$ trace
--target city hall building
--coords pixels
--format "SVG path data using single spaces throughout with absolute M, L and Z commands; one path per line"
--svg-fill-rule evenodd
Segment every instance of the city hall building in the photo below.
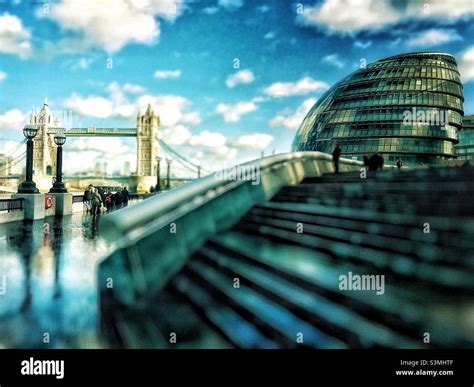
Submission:
M 474 115 L 463 116 L 463 122 L 462 129 L 459 134 L 459 142 L 456 146 L 456 152 L 458 160 L 474 160 Z
M 299 128 L 292 145 L 292 150 L 297 151 L 309 150 L 331 153 L 337 143 L 341 146 L 342 157 L 362 160 L 364 155 L 369 156 L 379 151 L 391 165 L 400 159 L 407 165 L 433 164 L 438 165 L 449 159 L 456 157 L 455 146 L 458 142 L 458 132 L 462 127 L 463 106 L 463 88 L 455 59 L 452 55 L 441 53 L 410 53 L 382 59 L 354 72 L 336 84 L 325 93 L 310 110 Z

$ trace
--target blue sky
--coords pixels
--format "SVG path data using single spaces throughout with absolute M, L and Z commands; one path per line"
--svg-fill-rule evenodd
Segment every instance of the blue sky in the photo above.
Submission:
M 164 140 L 196 162 L 211 169 L 258 157 L 261 152 L 288 151 L 295 132 L 308 109 L 329 86 L 357 68 L 364 59 L 368 63 L 387 56 L 410 51 L 441 51 L 456 55 L 464 83 L 466 113 L 474 113 L 474 4 L 471 0 L 393 1 L 385 0 L 265 1 L 231 0 L 188 1 L 182 0 L 54 0 L 0 0 L 0 153 L 12 147 L 11 141 L 22 138 L 21 129 L 33 105 L 39 108 L 46 96 L 52 110 L 62 115 L 69 110 L 75 118 L 66 125 L 134 127 L 137 109 L 151 103 L 162 119 Z M 106 161 L 109 172 L 118 171 L 127 159 L 134 169 L 135 142 L 131 139 L 71 139 L 66 146 L 66 173 L 89 169 L 98 161 Z

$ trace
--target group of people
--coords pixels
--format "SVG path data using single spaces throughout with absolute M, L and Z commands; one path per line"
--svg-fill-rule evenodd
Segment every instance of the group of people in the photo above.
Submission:
M 370 171 L 375 171 L 383 169 L 384 161 L 384 159 L 382 155 L 378 153 L 374 153 L 369 159 L 368 155 L 363 157 L 364 166 Z
M 113 192 L 111 188 L 105 187 L 94 187 L 93 185 L 89 185 L 85 191 L 83 201 L 87 209 L 92 215 L 96 215 L 100 213 L 102 208 L 108 212 L 128 206 L 130 195 L 126 187 Z
M 384 161 L 383 155 L 379 153 L 375 153 L 369 157 L 364 155 L 363 159 L 364 165 L 370 171 L 375 171 L 383 169 Z M 339 161 L 342 151 L 338 143 L 332 153 L 332 156 L 335 168 L 335 173 L 339 173 Z M 398 159 L 396 164 L 398 169 L 401 169 L 403 164 L 401 159 Z

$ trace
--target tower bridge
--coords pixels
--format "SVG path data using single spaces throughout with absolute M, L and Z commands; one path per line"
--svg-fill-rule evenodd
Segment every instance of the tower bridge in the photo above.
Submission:
M 109 176 L 101 178 L 101 181 L 113 182 L 119 180 L 133 191 L 143 192 L 148 190 L 156 185 L 159 165 L 156 158 L 162 155 L 162 149 L 166 156 L 167 162 L 176 161 L 179 165 L 174 164 L 173 171 L 178 167 L 184 171 L 186 177 L 167 177 L 167 181 L 171 181 L 179 184 L 200 177 L 201 171 L 206 171 L 175 150 L 160 138 L 160 118 L 149 104 L 143 115 L 139 110 L 136 119 L 136 127 L 132 128 L 102 127 L 91 126 L 87 127 L 77 127 L 67 128 L 61 125 L 59 117 L 53 116 L 46 99 L 38 114 L 34 109 L 30 114 L 29 123 L 37 127 L 38 131 L 36 136 L 33 140 L 34 144 L 33 163 L 34 179 L 39 189 L 44 191 L 50 189 L 53 172 L 56 168 L 56 146 L 54 142 L 54 135 L 59 132 L 63 133 L 68 137 L 135 137 L 137 146 L 137 170 L 130 176 Z M 27 140 L 22 140 L 4 156 L 5 161 L 0 166 L 0 185 L 8 179 L 11 168 L 22 163 L 26 156 L 26 152 L 14 157 L 13 156 Z M 85 174 L 80 176 L 63 176 L 64 181 L 68 181 L 70 188 L 74 181 L 74 188 L 83 186 L 86 180 L 98 181 L 98 177 Z
M 135 128 L 111 128 L 90 126 L 86 128 L 62 128 L 59 117 L 54 117 L 49 107 L 46 99 L 38 114 L 33 110 L 30 115 L 29 124 L 38 126 L 38 132 L 34 140 L 34 154 L 33 168 L 37 184 L 41 187 L 43 182 L 46 186 L 50 185 L 51 176 L 56 167 L 56 148 L 52 136 L 60 130 L 68 137 L 135 137 L 137 141 L 137 166 L 136 173 L 132 176 L 131 187 L 139 191 L 148 190 L 156 181 L 157 168 L 156 157 L 160 155 L 159 133 L 160 129 L 160 116 L 153 111 L 150 103 L 143 115 L 139 110 L 137 115 Z

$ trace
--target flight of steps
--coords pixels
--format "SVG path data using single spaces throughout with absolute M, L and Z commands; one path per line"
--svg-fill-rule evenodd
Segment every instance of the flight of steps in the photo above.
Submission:
M 214 236 L 192 256 L 184 267 L 144 311 L 117 311 L 109 317 L 114 346 L 145 348 L 288 348 L 304 347 L 325 348 L 389 347 L 393 348 L 474 347 L 474 207 L 472 196 L 474 185 L 474 167 L 462 167 L 372 173 L 364 180 L 359 173 L 329 174 L 305 180 L 299 185 L 285 187 L 269 202 L 253 207 L 232 229 Z M 339 290 L 339 278 L 350 274 L 384 276 L 384 294 L 376 294 L 376 290 Z

